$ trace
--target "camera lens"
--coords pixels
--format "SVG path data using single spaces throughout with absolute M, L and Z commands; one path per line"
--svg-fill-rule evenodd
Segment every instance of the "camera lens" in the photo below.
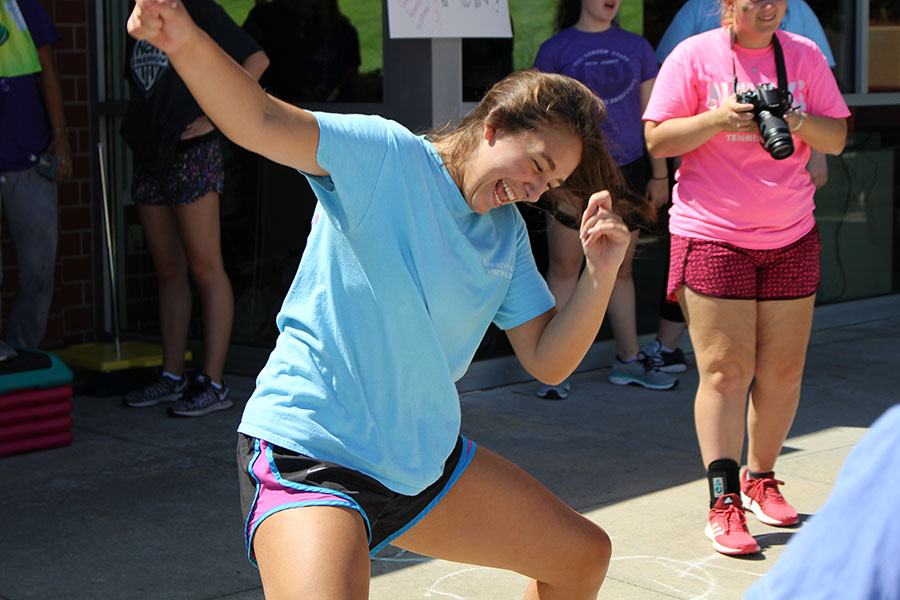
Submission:
M 763 145 L 773 158 L 777 160 L 785 159 L 793 154 L 794 148 L 792 137 L 788 126 L 785 120 L 772 114 L 766 110 L 762 110 L 758 115 L 759 131 L 764 141 Z

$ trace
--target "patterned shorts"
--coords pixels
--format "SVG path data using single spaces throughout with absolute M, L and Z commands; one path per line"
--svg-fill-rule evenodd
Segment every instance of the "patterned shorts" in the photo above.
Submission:
M 190 204 L 212 191 L 221 193 L 224 183 L 223 155 L 219 138 L 214 134 L 190 140 L 180 144 L 172 161 L 160 172 L 151 171 L 140 166 L 136 166 L 132 184 L 132 197 L 135 203 L 143 205 L 176 207 Z
M 727 243 L 671 235 L 671 248 L 667 295 L 669 301 L 677 302 L 677 293 L 684 285 L 700 295 L 726 299 L 779 300 L 802 298 L 814 295 L 820 280 L 820 256 L 821 244 L 816 226 L 810 232 L 800 239 L 782 248 L 761 250 L 741 248 Z

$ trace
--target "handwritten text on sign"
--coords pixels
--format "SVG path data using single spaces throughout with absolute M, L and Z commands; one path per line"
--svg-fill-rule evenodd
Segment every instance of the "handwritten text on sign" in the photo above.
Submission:
M 507 0 L 387 0 L 390 38 L 481 37 L 512 37 Z

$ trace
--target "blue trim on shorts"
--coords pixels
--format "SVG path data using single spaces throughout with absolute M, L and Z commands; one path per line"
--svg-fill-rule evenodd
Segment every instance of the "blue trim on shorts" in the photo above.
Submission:
M 279 505 L 260 516 L 251 531 L 249 527 L 254 510 L 250 510 L 244 526 L 248 560 L 258 568 L 256 560 L 252 553 L 252 541 L 256 530 L 263 521 L 270 516 L 286 509 L 311 506 L 337 506 L 354 509 L 362 515 L 367 531 L 367 543 L 371 543 L 371 526 L 367 515 L 354 499 L 338 491 L 327 488 L 306 485 L 289 481 L 283 478 L 279 472 L 272 456 L 272 448 L 269 444 L 266 453 L 266 458 L 270 470 L 279 484 L 285 487 L 307 492 L 321 493 L 342 498 L 345 502 L 322 500 L 311 500 L 301 501 Z M 262 454 L 260 448 L 261 443 L 259 439 L 254 439 L 255 452 L 248 464 L 248 471 L 256 483 L 256 494 L 252 506 L 256 506 L 259 494 L 260 482 L 253 470 L 256 461 Z
M 477 444 L 460 434 L 462 442 L 462 449 L 460 457 L 453 472 L 440 493 L 419 513 L 414 518 L 401 528 L 389 536 L 370 551 L 370 557 L 372 557 L 384 547 L 410 529 L 425 517 L 443 498 L 449 491 L 472 461 L 477 449 Z

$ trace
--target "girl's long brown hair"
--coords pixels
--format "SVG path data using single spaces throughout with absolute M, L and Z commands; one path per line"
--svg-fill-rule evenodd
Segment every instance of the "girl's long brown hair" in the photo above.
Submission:
M 575 25 L 582 13 L 582 0 L 559 0 L 557 4 L 555 22 L 555 27 L 554 32 L 558 33 L 564 29 Z
M 609 190 L 613 199 L 613 210 L 632 223 L 638 215 L 652 221 L 652 213 L 647 202 L 629 192 L 619 169 L 608 152 L 599 126 L 606 118 L 606 106 L 590 89 L 576 80 L 563 75 L 529 70 L 513 73 L 493 86 L 474 109 L 454 127 L 447 125 L 429 134 L 432 140 L 442 146 L 442 158 L 454 178 L 461 187 L 463 167 L 470 158 L 482 136 L 484 125 L 489 122 L 508 132 L 534 131 L 548 124 L 561 125 L 573 132 L 582 142 L 581 160 L 560 191 L 544 194 L 538 206 L 556 214 L 561 202 L 571 206 L 562 213 L 577 215 L 573 225 L 577 227 L 590 195 L 600 190 Z M 569 226 L 573 226 L 561 216 L 560 221 Z

